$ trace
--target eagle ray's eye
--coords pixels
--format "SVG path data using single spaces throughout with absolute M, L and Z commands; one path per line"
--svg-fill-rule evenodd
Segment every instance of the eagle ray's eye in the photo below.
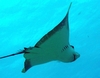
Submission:
M 73 45 L 69 45 L 73 48 L 74 50 L 74 46 Z

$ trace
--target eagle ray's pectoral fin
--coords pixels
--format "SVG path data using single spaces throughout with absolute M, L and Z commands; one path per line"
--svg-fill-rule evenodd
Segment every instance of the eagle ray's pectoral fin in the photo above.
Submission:
M 31 63 L 29 59 L 26 59 L 24 63 L 24 67 L 22 71 L 24 73 L 29 69 L 32 67 Z

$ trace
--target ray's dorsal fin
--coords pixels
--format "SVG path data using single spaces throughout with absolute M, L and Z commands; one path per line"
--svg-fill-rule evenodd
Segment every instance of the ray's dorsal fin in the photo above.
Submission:
M 42 44 L 53 35 L 58 31 L 64 27 L 62 26 L 66 26 L 69 31 L 69 27 L 68 18 L 70 7 L 71 9 L 72 2 L 71 2 L 69 7 L 68 10 L 68 11 L 65 17 L 55 28 L 50 31 L 45 35 L 37 42 L 35 46 L 39 46 L 38 47 Z M 67 24 L 66 25 L 66 23 L 67 23 Z

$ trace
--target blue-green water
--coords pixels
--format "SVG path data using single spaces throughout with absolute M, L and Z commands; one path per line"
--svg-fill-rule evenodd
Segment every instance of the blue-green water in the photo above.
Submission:
M 16 56 L 3 59 L 0 60 L 0 78 L 100 78 L 100 25 L 100 1 L 98 0 L 72 0 L 74 1 L 66 0 L 20 0 L 16 0 L 14 3 L 14 0 L 0 0 L 0 56 L 2 56 L 18 52 L 19 51 L 23 50 L 24 47 L 27 47 L 34 46 L 37 41 L 44 35 L 49 31 L 55 27 L 64 17 L 69 6 L 70 2 L 73 2 L 72 6 L 70 10 L 69 18 L 70 28 L 70 42 L 75 46 L 75 50 L 79 53 L 80 53 L 81 57 L 74 62 L 70 63 L 65 63 L 53 61 L 45 64 L 39 65 L 33 67 L 27 72 L 25 74 L 21 73 L 21 71 L 23 67 L 24 60 L 23 55 L 18 55 Z

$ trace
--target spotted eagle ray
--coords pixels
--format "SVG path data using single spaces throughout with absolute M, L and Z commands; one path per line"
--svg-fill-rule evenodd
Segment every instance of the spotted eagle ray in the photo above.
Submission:
M 23 54 L 24 53 L 25 62 L 24 63 L 24 68 L 22 70 L 23 74 L 24 73 L 32 67 L 36 65 L 38 65 L 46 63 L 52 61 L 59 61 L 64 62 L 66 63 L 75 61 L 76 59 L 80 57 L 80 54 L 78 53 L 74 50 L 74 46 L 70 45 L 69 40 L 69 26 L 68 17 L 70 8 L 72 4 L 72 2 L 69 7 L 66 15 L 62 21 L 50 31 L 45 35 L 36 43 L 34 47 L 24 48 L 25 49 L 20 52 L 16 53 L 1 57 L 0 58 L 1 59 L 12 56 L 20 54 Z

